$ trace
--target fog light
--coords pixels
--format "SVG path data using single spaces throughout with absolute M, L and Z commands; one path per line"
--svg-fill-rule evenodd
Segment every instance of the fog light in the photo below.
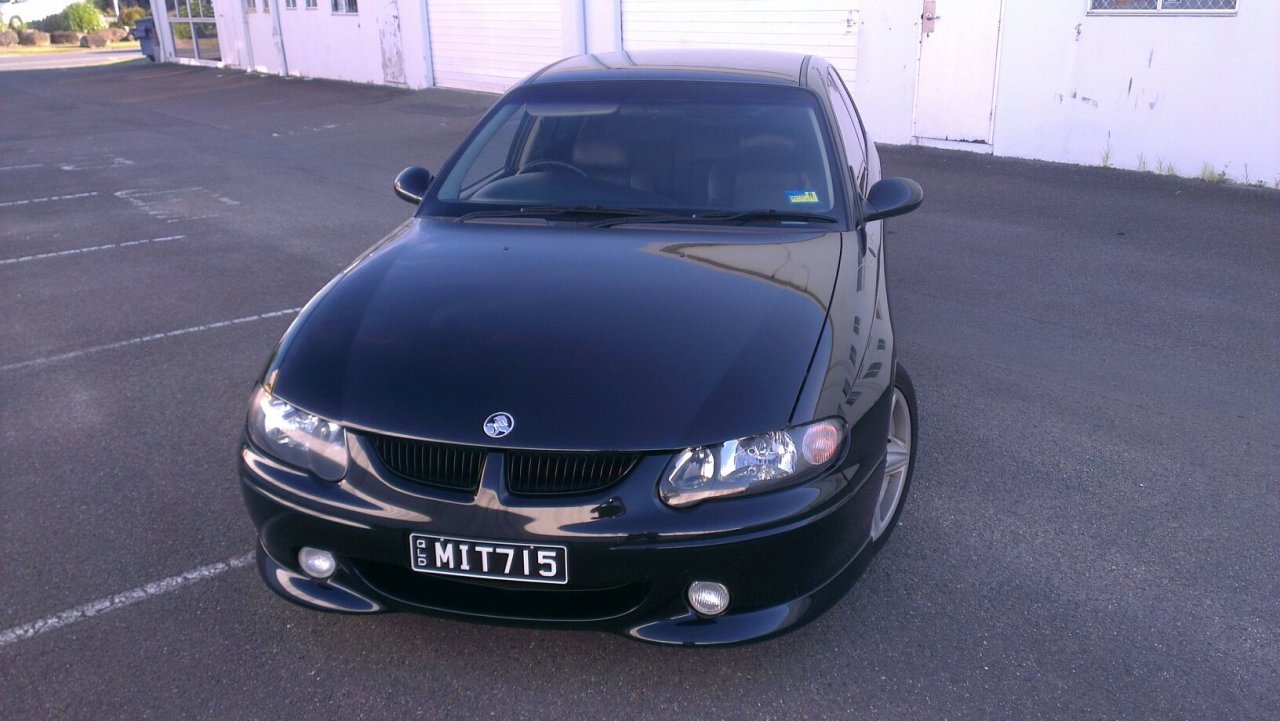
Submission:
M 730 595 L 726 586 L 716 582 L 696 581 L 690 585 L 687 594 L 689 605 L 699 614 L 705 616 L 717 616 L 723 613 L 729 605 Z
M 300 567 L 310 577 L 323 580 L 329 578 L 336 570 L 337 566 L 335 557 L 331 552 L 309 547 L 304 547 L 299 551 L 298 558 Z

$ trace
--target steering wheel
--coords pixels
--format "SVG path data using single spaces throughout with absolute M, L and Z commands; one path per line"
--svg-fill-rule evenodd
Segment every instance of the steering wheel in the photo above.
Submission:
M 578 167 L 562 161 L 544 159 L 531 162 L 525 165 L 517 171 L 517 175 L 536 171 L 541 168 L 552 168 L 570 171 L 575 173 L 585 178 L 589 177 L 587 173 Z

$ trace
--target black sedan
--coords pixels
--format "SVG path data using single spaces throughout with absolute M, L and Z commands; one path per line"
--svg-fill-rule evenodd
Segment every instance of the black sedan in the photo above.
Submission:
M 259 534 L 258 567 L 268 586 L 290 600 L 316 609 L 357 613 L 412 610 L 497 622 L 605 628 L 661 644 L 725 644 L 766 638 L 809 621 L 843 596 L 893 530 L 910 487 L 916 443 L 915 392 L 897 360 L 886 283 L 882 219 L 912 211 L 924 197 L 914 181 L 880 177 L 879 157 L 837 72 L 819 57 L 757 52 L 684 51 L 580 56 L 547 66 L 498 100 L 438 175 L 410 167 L 395 180 L 396 193 L 418 206 L 414 217 L 367 251 L 310 301 L 280 342 L 253 394 L 239 460 L 244 497 Z

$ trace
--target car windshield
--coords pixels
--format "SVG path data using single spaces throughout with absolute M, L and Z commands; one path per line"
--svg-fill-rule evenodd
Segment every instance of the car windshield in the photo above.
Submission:
M 825 123 L 815 96 L 802 88 L 734 83 L 622 81 L 544 84 L 523 87 L 502 98 L 447 167 L 422 206 L 422 215 L 484 217 L 509 214 L 556 215 L 558 219 L 575 219 L 567 207 L 598 218 L 615 210 L 629 222 L 686 219 L 726 222 L 843 222 L 845 214 Z

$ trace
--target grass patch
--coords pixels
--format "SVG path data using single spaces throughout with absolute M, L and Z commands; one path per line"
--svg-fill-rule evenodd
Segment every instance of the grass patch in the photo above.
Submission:
M 8 47 L 0 47 L 0 56 L 11 55 L 42 55 L 66 53 L 76 53 L 101 52 L 105 50 L 140 50 L 140 43 L 136 41 L 124 41 L 109 44 L 106 48 L 98 49 L 92 49 L 82 48 L 77 45 L 24 46 L 18 45 Z
M 1227 176 L 1225 167 L 1219 171 L 1211 164 L 1206 162 L 1202 164 L 1202 169 L 1200 175 L 1200 179 L 1206 182 L 1218 184 L 1226 182 Z

